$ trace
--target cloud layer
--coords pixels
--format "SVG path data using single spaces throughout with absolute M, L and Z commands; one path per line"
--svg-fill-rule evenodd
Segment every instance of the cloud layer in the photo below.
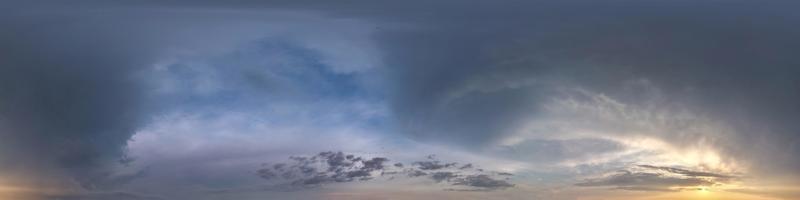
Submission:
M 679 191 L 687 188 L 740 184 L 742 174 L 779 183 L 797 184 L 800 161 L 800 103 L 800 62 L 795 57 L 799 49 L 796 2 L 778 1 L 765 4 L 742 1 L 716 2 L 673 1 L 665 2 L 604 2 L 574 1 L 564 2 L 418 1 L 318 2 L 273 0 L 269 1 L 140 1 L 135 4 L 82 1 L 73 3 L 3 2 L 0 12 L 0 110 L 0 185 L 20 185 L 26 188 L 56 188 L 61 198 L 133 198 L 139 194 L 116 189 L 151 191 L 146 182 L 175 186 L 163 190 L 179 200 L 197 198 L 205 189 L 255 187 L 264 180 L 244 172 L 255 169 L 259 177 L 301 187 L 396 178 L 425 180 L 453 191 L 493 191 L 508 188 L 553 187 L 561 185 L 647 191 Z M 254 160 L 315 152 L 325 149 L 339 149 L 353 153 L 326 152 L 258 168 Z M 406 157 L 432 149 L 456 158 L 457 163 L 435 160 L 412 161 Z M 360 158 L 366 151 L 378 151 L 387 157 Z M 733 188 L 744 193 L 759 193 L 747 188 Z M 505 173 L 476 168 L 480 164 Z M 510 173 L 522 181 L 509 182 Z M 427 145 L 435 148 L 412 150 Z
M 426 177 L 437 183 L 446 183 L 452 186 L 467 186 L 460 189 L 448 188 L 448 190 L 460 190 L 477 191 L 484 190 L 488 191 L 508 188 L 515 186 L 506 181 L 511 173 L 486 172 L 482 169 L 473 169 L 473 164 L 465 164 L 460 166 L 456 163 L 442 163 L 431 156 L 425 161 L 418 161 L 408 165 L 399 162 L 389 165 L 390 159 L 382 157 L 364 158 L 350 154 L 345 154 L 341 152 L 328 152 L 319 153 L 311 157 L 295 156 L 289 157 L 293 162 L 285 163 L 265 164 L 266 168 L 259 169 L 256 175 L 268 180 L 278 180 L 282 182 L 286 182 L 291 186 L 304 188 L 315 187 L 325 184 L 359 181 L 389 181 L 396 179 Z M 374 180 L 380 178 L 384 180 Z M 497 179 L 505 177 L 506 179 Z
M 717 185 L 729 183 L 732 181 L 741 178 L 736 176 L 707 172 L 695 171 L 671 167 L 665 167 L 646 165 L 638 165 L 631 168 L 618 171 L 604 176 L 587 180 L 575 185 L 583 187 L 612 187 L 616 189 L 626 190 L 649 191 L 667 191 L 698 190 Z

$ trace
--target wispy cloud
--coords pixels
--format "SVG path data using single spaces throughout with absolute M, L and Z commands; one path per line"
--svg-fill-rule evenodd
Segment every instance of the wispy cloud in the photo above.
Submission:
M 611 187 L 614 189 L 644 191 L 678 191 L 686 189 L 694 189 L 728 183 L 732 179 L 737 178 L 736 176 L 717 173 L 695 171 L 672 167 L 666 167 L 647 165 L 637 165 L 627 169 L 619 170 L 615 172 L 598 177 L 589 179 L 574 185 L 584 187 Z
M 678 168 L 670 167 L 666 167 L 647 165 L 636 165 L 639 167 L 653 169 L 662 170 L 670 173 L 683 175 L 691 177 L 702 177 L 723 178 L 735 178 L 735 176 L 721 174 L 708 172 L 695 171 Z

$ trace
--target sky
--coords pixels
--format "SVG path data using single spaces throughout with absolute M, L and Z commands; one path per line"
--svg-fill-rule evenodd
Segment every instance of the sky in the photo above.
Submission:
M 525 1 L 442 0 L 370 1 L 243 0 L 239 1 L 10 1 L 0 1 L 0 200 L 174 200 L 337 199 L 394 200 L 412 199 L 657 200 L 661 199 L 792 200 L 800 198 L 800 47 L 800 4 L 792 1 L 687 0 Z

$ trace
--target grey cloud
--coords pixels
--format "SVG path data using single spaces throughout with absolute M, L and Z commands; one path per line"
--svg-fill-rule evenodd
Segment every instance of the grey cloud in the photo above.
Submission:
M 677 145 L 689 145 L 701 140 L 706 141 L 724 153 L 754 163 L 771 163 L 754 166 L 768 173 L 795 175 L 799 167 L 800 131 L 800 94 L 798 88 L 799 62 L 795 54 L 799 50 L 796 2 L 780 1 L 765 4 L 743 1 L 733 1 L 723 5 L 712 2 L 677 1 L 653 2 L 568 2 L 564 3 L 467 1 L 403 2 L 380 1 L 363 3 L 337 2 L 307 4 L 303 1 L 244 1 L 234 2 L 204 1 L 180 2 L 142 1 L 135 5 L 126 3 L 86 5 L 25 3 L 20 6 L 2 6 L 0 43 L 4 59 L 0 64 L 0 134 L 16 142 L 1 141 L 2 167 L 48 166 L 78 176 L 115 160 L 124 153 L 124 145 L 141 122 L 145 106 L 140 82 L 129 76 L 136 73 L 136 65 L 151 64 L 154 56 L 166 48 L 160 36 L 163 26 L 128 20 L 149 14 L 148 10 L 177 10 L 219 8 L 249 10 L 309 10 L 337 17 L 371 20 L 378 25 L 374 38 L 380 42 L 386 68 L 378 70 L 400 132 L 420 140 L 451 144 L 475 150 L 509 136 L 522 124 L 539 116 L 542 102 L 552 99 L 562 87 L 576 87 L 607 95 L 634 107 L 644 99 L 641 89 L 625 89 L 630 80 L 648 80 L 664 93 L 656 106 L 684 107 L 730 125 L 734 131 L 723 136 L 672 133 L 655 136 Z M 63 11 L 47 17 L 30 11 L 29 6 L 43 7 L 40 13 L 65 10 L 82 11 L 86 8 L 136 8 L 133 15 L 103 15 L 71 16 Z M 307 167 L 299 170 L 308 175 L 329 170 Z M 264 80 L 256 75 L 251 81 L 258 82 Z M 336 167 L 347 168 L 334 160 Z
M 109 172 L 102 173 L 90 178 L 82 183 L 84 188 L 89 189 L 113 189 L 119 186 L 127 184 L 137 179 L 147 176 L 149 168 L 145 168 L 128 174 L 112 174 Z
M 3 172 L 22 173 L 30 176 L 59 177 L 65 175 L 83 182 L 106 173 L 105 167 L 117 165 L 125 153 L 125 146 L 133 133 L 143 122 L 148 109 L 144 88 L 137 76 L 140 67 L 153 61 L 152 54 L 158 51 L 136 41 L 138 37 L 129 37 L 139 32 L 133 26 L 116 27 L 109 21 L 98 19 L 91 20 L 74 16 L 14 16 L 15 12 L 1 14 L 0 26 L 5 30 L 0 35 L 0 52 L 5 58 L 0 61 L 0 136 L 7 139 L 0 141 L 0 168 Z M 129 41 L 120 44 L 116 41 Z
M 589 179 L 583 182 L 575 184 L 576 186 L 587 187 L 611 187 L 622 190 L 653 191 L 678 191 L 690 188 L 705 186 L 710 186 L 727 183 L 739 177 L 717 173 L 693 171 L 679 168 L 647 165 L 638 165 L 627 169 L 620 170 L 615 173 L 607 175 L 597 178 Z
M 460 167 L 458 168 L 460 169 L 469 169 L 473 168 L 473 165 L 470 163 L 464 165 Z
M 749 91 L 755 93 L 770 92 L 783 98 L 796 99 L 792 94 L 783 92 L 792 90 L 793 86 L 781 84 L 772 77 L 783 77 L 779 74 L 769 74 L 770 70 L 797 73 L 792 69 L 774 65 L 763 71 L 747 63 L 768 65 L 769 59 L 753 54 L 741 56 L 748 53 L 735 50 L 716 50 L 711 44 L 740 45 L 742 49 L 747 49 L 749 44 L 738 42 L 733 38 L 713 38 L 728 33 L 727 29 L 735 28 L 730 22 L 707 19 L 691 22 L 685 19 L 672 19 L 661 24 L 664 28 L 658 34 L 644 30 L 649 23 L 659 24 L 650 18 L 664 18 L 656 12 L 651 15 L 640 13 L 621 13 L 622 21 L 604 21 L 601 17 L 598 24 L 574 24 L 606 31 L 598 34 L 581 34 L 583 28 L 572 30 L 560 30 L 556 27 L 543 29 L 557 33 L 566 32 L 565 36 L 556 36 L 540 46 L 535 46 L 540 38 L 518 38 L 522 40 L 534 40 L 529 44 L 512 44 L 524 49 L 508 49 L 518 53 L 498 52 L 503 58 L 485 58 L 481 55 L 475 55 L 479 49 L 508 48 L 494 37 L 487 36 L 487 41 L 469 29 L 436 33 L 421 34 L 413 37 L 448 37 L 429 41 L 420 41 L 419 47 L 403 43 L 402 50 L 417 51 L 402 59 L 410 65 L 418 66 L 428 74 L 420 76 L 416 69 L 401 68 L 410 71 L 400 75 L 410 74 L 403 80 L 415 80 L 419 85 L 404 85 L 401 93 L 414 100 L 397 99 L 401 121 L 407 114 L 411 133 L 428 132 L 431 136 L 453 134 L 476 140 L 498 137 L 507 132 L 506 128 L 515 126 L 515 120 L 528 117 L 537 112 L 536 102 L 541 102 L 541 96 L 550 96 L 547 79 L 557 79 L 631 101 L 638 96 L 613 90 L 622 86 L 620 80 L 643 78 L 651 79 L 660 87 L 665 87 L 670 93 L 675 92 L 673 98 L 689 98 L 677 100 L 708 106 L 705 111 L 725 112 L 720 104 L 714 105 L 693 101 L 707 101 L 716 96 L 732 95 L 724 92 Z M 766 29 L 748 33 L 756 36 L 752 42 L 759 42 L 775 34 L 779 37 L 787 37 L 797 30 L 784 30 L 790 26 L 769 27 L 777 30 L 769 34 Z M 748 86 L 738 85 L 736 80 L 754 80 L 766 87 L 775 87 L 770 91 L 747 90 Z M 766 40 L 762 45 L 770 45 L 785 52 L 790 52 L 782 42 Z M 754 100 L 774 101 L 757 96 L 737 96 L 727 101 Z M 669 30 L 691 31 L 696 33 L 690 39 Z M 601 24 L 606 24 L 610 27 L 617 23 L 625 24 L 621 30 L 603 28 Z M 666 51 L 687 51 L 695 53 L 687 57 Z M 425 58 L 442 51 L 435 62 Z M 573 59 L 586 64 L 561 61 L 557 59 Z M 714 81 L 712 85 L 701 85 L 700 80 Z M 623 37 L 644 37 L 643 41 L 638 41 Z M 433 49 L 432 52 L 419 52 L 416 48 Z M 505 59 L 522 60 L 507 64 L 503 63 Z M 791 102 L 775 102 L 796 108 Z M 787 59 L 786 54 L 773 54 L 781 59 Z M 679 92 L 686 88 L 694 88 L 694 92 Z M 451 66 L 457 66 L 461 72 L 453 72 Z M 735 62 L 737 67 L 721 68 Z M 446 95 L 462 93 L 455 99 Z M 750 76 L 754 73 L 765 74 L 761 77 Z M 709 39 L 704 43 L 696 42 L 703 38 Z M 576 43 L 574 38 L 581 38 L 582 43 Z M 609 45 L 602 41 L 618 41 Z M 453 37 L 452 34 L 460 34 L 463 38 Z M 711 27 L 698 28 L 705 23 Z M 472 46 L 447 45 L 453 43 Z M 741 102 L 729 102 L 735 106 Z M 785 77 L 786 84 L 792 79 Z M 699 90 L 709 92 L 702 95 Z M 756 105 L 763 109 L 767 105 Z M 585 16 L 572 16 L 580 19 Z M 592 49 L 605 49 L 598 52 Z M 774 116 L 780 112 L 766 115 Z M 732 58 L 742 61 L 737 63 Z
M 384 46 L 387 67 L 385 71 L 390 88 L 389 97 L 402 132 L 420 140 L 471 147 L 490 144 L 511 134 L 527 120 L 537 120 L 543 102 L 557 96 L 559 88 L 576 87 L 607 95 L 623 103 L 645 107 L 647 89 L 630 88 L 625 84 L 635 80 L 648 80 L 663 93 L 656 104 L 667 108 L 684 108 L 732 125 L 733 132 L 723 136 L 699 134 L 674 134 L 653 135 L 676 145 L 691 145 L 700 140 L 708 141 L 729 155 L 757 163 L 778 162 L 768 166 L 759 166 L 763 171 L 782 170 L 788 172 L 800 165 L 796 155 L 798 151 L 798 118 L 800 97 L 797 92 L 798 62 L 793 53 L 800 49 L 800 43 L 793 39 L 800 31 L 794 23 L 799 16 L 789 8 L 797 6 L 796 2 L 781 1 L 768 5 L 736 0 L 723 5 L 707 2 L 674 1 L 664 2 L 577 2 L 564 3 L 520 2 L 497 4 L 486 2 L 445 2 L 427 3 L 423 6 L 403 6 L 390 3 L 362 4 L 343 6 L 330 4 L 308 9 L 320 9 L 333 14 L 412 24 L 408 27 L 389 27 L 375 35 Z M 781 145 L 760 145 L 756 148 L 737 148 L 760 140 Z M 395 12 L 358 12 L 391 7 Z M 292 3 L 282 2 L 289 6 L 302 7 Z
M 146 195 L 128 192 L 105 192 L 101 193 L 92 193 L 78 194 L 56 195 L 47 195 L 41 198 L 45 200 L 166 200 L 163 197 L 157 196 Z
M 435 172 L 430 178 L 437 182 L 448 181 L 456 177 L 458 177 L 458 175 L 452 172 Z
M 321 152 L 311 157 L 297 156 L 290 156 L 291 162 L 286 163 L 266 164 L 256 171 L 256 175 L 271 182 L 276 183 L 275 187 L 281 187 L 287 183 L 296 188 L 318 187 L 327 184 L 341 182 L 374 181 L 382 177 L 389 177 L 385 181 L 405 176 L 410 178 L 425 177 L 437 183 L 443 183 L 453 186 L 463 186 L 484 191 L 509 188 L 515 186 L 505 180 L 497 180 L 494 176 L 503 176 L 507 178 L 514 175 L 507 173 L 498 173 L 494 172 L 486 174 L 481 170 L 471 170 L 471 168 L 455 168 L 455 163 L 443 164 L 432 156 L 428 156 L 428 160 L 424 161 L 413 162 L 416 168 L 403 168 L 402 162 L 391 165 L 385 163 L 390 159 L 381 157 L 365 158 L 339 152 Z M 328 170 L 316 171 L 320 167 Z
M 384 167 L 383 163 L 389 160 L 387 158 L 377 157 L 363 162 L 363 168 L 371 170 L 382 170 Z
M 677 190 L 668 188 L 652 187 L 632 186 L 620 186 L 613 189 L 623 190 L 636 191 L 646 191 L 665 192 L 674 192 L 679 191 L 681 190 Z
M 754 170 L 770 173 L 781 171 L 798 176 L 793 170 L 800 166 L 800 160 L 795 155 L 800 151 L 799 122 L 800 108 L 798 90 L 798 61 L 793 54 L 800 49 L 800 43 L 793 39 L 800 31 L 794 23 L 800 16 L 788 8 L 797 4 L 784 1 L 768 6 L 739 2 L 723 5 L 672 1 L 653 4 L 643 2 L 538 4 L 514 3 L 431 14 L 431 20 L 412 21 L 421 28 L 390 31 L 376 36 L 384 43 L 387 53 L 387 75 L 392 87 L 391 102 L 401 132 L 419 140 L 453 144 L 475 150 L 509 136 L 526 122 L 540 120 L 542 103 L 559 96 L 559 88 L 579 88 L 606 95 L 632 107 L 644 108 L 655 105 L 667 109 L 685 109 L 730 126 L 732 131 L 719 134 L 646 133 L 677 146 L 696 145 L 699 140 L 719 149 L 724 156 L 741 162 L 772 163 L 768 165 L 758 165 Z M 654 104 L 645 93 L 650 89 L 631 88 L 626 84 L 641 79 L 647 80 L 661 92 Z M 750 145 L 754 140 L 766 145 Z
M 503 189 L 515 186 L 503 180 L 494 179 L 487 175 L 481 174 L 483 175 L 470 175 L 463 178 L 457 179 L 453 185 L 462 185 L 475 187 L 487 189 Z
M 664 176 L 664 174 L 640 172 L 630 172 L 627 171 L 599 179 L 589 180 L 585 182 L 576 184 L 578 186 L 616 186 L 620 187 L 641 186 L 666 187 L 672 187 L 699 186 L 703 185 L 705 186 L 712 185 L 713 182 L 705 179 L 688 177 L 690 178 Z
M 327 183 L 340 182 L 365 181 L 374 178 L 373 172 L 383 172 L 387 158 L 379 157 L 366 159 L 352 155 L 346 155 L 341 152 L 332 152 L 321 152 L 311 157 L 295 156 L 289 157 L 294 163 L 277 163 L 258 170 L 255 173 L 262 178 L 269 180 L 276 180 L 289 181 L 296 186 L 316 186 Z M 319 167 L 324 167 L 322 171 L 318 170 Z
M 413 177 L 426 176 L 429 174 L 425 172 L 420 170 L 409 170 L 409 172 L 407 172 L 409 177 Z
M 439 161 L 434 161 L 436 160 L 432 161 L 420 161 L 412 163 L 412 165 L 419 166 L 417 167 L 421 170 L 436 170 L 453 167 L 457 164 L 455 163 L 442 163 Z
M 661 170 L 672 173 L 677 174 L 693 177 L 704 177 L 725 178 L 734 178 L 734 176 L 719 174 L 715 173 L 705 172 L 695 171 L 677 168 L 669 167 L 664 167 L 648 165 L 637 165 L 640 167 L 652 169 L 656 169 Z
M 261 22 L 241 21 L 250 18 L 241 13 L 220 13 L 201 11 L 184 12 L 145 6 L 81 2 L 69 5 L 52 2 L 24 2 L 4 1 L 0 14 L 0 25 L 4 31 L 0 35 L 0 53 L 5 57 L 0 62 L 0 136 L 13 139 L 0 141 L 0 174 L 11 174 L 23 176 L 30 180 L 41 179 L 59 185 L 76 183 L 91 188 L 119 180 L 104 180 L 115 166 L 132 164 L 134 160 L 126 156 L 126 146 L 134 133 L 157 114 L 189 104 L 219 103 L 220 98 L 193 96 L 186 91 L 170 96 L 155 94 L 156 87 L 170 86 L 155 77 L 163 74 L 153 73 L 152 66 L 183 57 L 181 48 L 191 49 L 192 56 L 207 56 L 220 52 L 225 52 L 243 41 L 260 39 L 266 31 Z M 267 48 L 249 48 L 228 57 L 235 60 L 258 63 L 253 57 L 284 56 L 288 52 L 277 50 L 285 45 L 285 51 L 298 51 L 310 59 L 290 58 L 307 67 L 308 73 L 288 70 L 255 70 L 235 65 L 236 70 L 219 70 L 211 73 L 225 79 L 236 79 L 239 88 L 263 87 L 237 93 L 251 95 L 261 92 L 277 93 L 271 99 L 288 98 L 290 91 L 320 89 L 310 93 L 323 95 L 345 93 L 353 89 L 347 87 L 331 89 L 331 80 L 321 78 L 323 58 L 285 38 L 280 38 L 286 43 L 274 44 L 256 43 Z M 165 69 L 169 75 L 175 75 L 176 87 L 203 85 L 189 80 L 205 74 L 191 70 L 206 70 L 189 66 L 171 66 Z M 317 84 L 304 88 L 287 88 L 302 85 L 285 79 L 296 74 L 307 75 L 303 81 Z M 266 14 L 257 17 L 266 21 L 282 17 Z M 203 57 L 202 61 L 215 60 Z M 346 77 L 336 77 L 345 82 Z M 239 73 L 237 77 L 229 74 Z
M 512 173 L 502 172 L 495 172 L 499 175 L 504 176 L 513 176 L 513 175 Z

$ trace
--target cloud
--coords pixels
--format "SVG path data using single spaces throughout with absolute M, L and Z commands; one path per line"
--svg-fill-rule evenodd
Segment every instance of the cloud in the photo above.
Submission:
M 648 173 L 638 172 L 634 173 L 626 171 L 621 173 L 615 174 L 604 178 L 576 184 L 578 186 L 618 186 L 622 187 L 635 186 L 647 186 L 668 187 L 703 186 L 712 185 L 714 182 L 699 178 L 684 178 L 664 176 L 665 175 L 654 173 Z
M 726 175 L 714 173 L 706 172 L 693 171 L 684 169 L 669 167 L 663 167 L 648 165 L 637 165 L 640 167 L 652 169 L 656 169 L 665 171 L 671 173 L 683 175 L 691 177 L 703 177 L 724 178 L 734 178 L 735 176 Z
M 455 163 L 440 163 L 440 161 L 434 161 L 418 161 L 411 164 L 418 167 L 419 169 L 424 170 L 436 170 L 453 167 L 457 164 Z
M 509 188 L 515 186 L 505 180 L 499 180 L 489 174 L 483 174 L 482 170 L 471 170 L 467 168 L 455 168 L 455 163 L 441 165 L 439 160 L 433 160 L 413 162 L 412 168 L 403 168 L 404 165 L 388 165 L 389 159 L 382 157 L 364 158 L 350 154 L 329 151 L 319 153 L 311 157 L 297 156 L 290 157 L 291 163 L 283 163 L 265 164 L 264 168 L 257 170 L 256 174 L 262 178 L 273 182 L 277 181 L 279 187 L 287 183 L 292 186 L 301 188 L 316 187 L 326 184 L 365 181 L 374 181 L 378 178 L 389 176 L 385 181 L 403 177 L 426 177 L 437 183 L 445 183 L 452 186 L 465 186 L 473 189 L 484 190 L 493 190 Z M 514 176 L 509 173 L 497 173 L 501 176 Z M 428 159 L 435 159 L 430 155 Z
M 241 104 L 229 104 L 219 107 L 251 106 L 268 98 L 273 102 L 306 98 L 322 93 L 330 96 L 356 90 L 348 76 L 378 65 L 369 40 L 353 42 L 372 31 L 356 20 L 323 19 L 311 14 L 290 12 L 253 14 L 246 12 L 219 13 L 206 10 L 179 12 L 167 9 L 158 11 L 106 4 L 97 7 L 116 10 L 112 15 L 95 13 L 92 6 L 63 8 L 58 4 L 39 4 L 19 3 L 20 9 L 2 13 L 0 24 L 6 32 L 0 34 L 1 54 L 11 56 L 0 63 L 0 136 L 16 139 L 0 141 L 0 173 L 7 177 L 18 176 L 16 184 L 33 184 L 40 178 L 53 187 L 73 187 L 81 185 L 88 189 L 100 189 L 96 186 L 118 181 L 111 175 L 122 166 L 131 164 L 127 146 L 132 136 L 161 116 L 188 110 L 196 110 L 201 116 L 226 101 L 221 96 L 227 95 Z M 312 34 L 320 31 L 308 31 L 330 25 L 338 27 L 342 34 Z M 355 56 L 333 50 L 344 48 L 357 49 L 362 52 Z M 303 82 L 299 83 L 293 76 L 302 76 Z M 218 20 L 201 20 L 213 16 Z M 256 21 L 243 20 L 256 16 Z M 305 66 L 304 71 L 293 67 Z
M 515 186 L 503 180 L 494 179 L 487 175 L 483 174 L 480 175 L 470 175 L 463 178 L 460 178 L 454 181 L 454 185 L 462 185 L 475 187 L 487 189 L 502 189 L 507 188 Z
M 126 146 L 134 133 L 141 132 L 139 147 L 147 162 L 169 157 L 169 164 L 247 154 L 260 155 L 254 146 L 280 146 L 282 153 L 347 145 L 357 137 L 344 137 L 334 142 L 300 142 L 288 138 L 297 132 L 329 139 L 349 130 L 380 129 L 391 137 L 406 137 L 431 144 L 447 144 L 472 153 L 483 153 L 507 146 L 499 152 L 509 158 L 597 166 L 660 159 L 653 167 L 607 177 L 611 184 L 634 180 L 678 184 L 728 178 L 726 174 L 656 166 L 670 161 L 707 169 L 744 169 L 781 177 L 796 177 L 800 162 L 798 92 L 797 32 L 794 3 L 777 2 L 768 6 L 739 1 L 721 6 L 711 3 L 664 2 L 500 3 L 476 1 L 325 3 L 279 1 L 227 2 L 204 1 L 79 4 L 11 3 L 1 9 L 0 53 L 7 56 L 0 63 L 0 136 L 13 139 L 0 141 L 0 168 L 4 177 L 28 175 L 64 182 L 114 182 L 108 171 L 125 159 Z M 457 164 L 422 161 L 393 167 L 410 169 L 408 176 L 433 176 L 437 170 L 459 170 Z M 376 160 L 372 168 L 355 170 L 336 177 L 359 179 L 390 167 Z M 212 135 L 203 130 L 178 127 L 164 128 L 164 121 L 146 125 L 152 119 L 215 128 Z M 337 169 L 352 168 L 336 158 L 324 168 L 310 166 L 299 171 L 329 173 L 330 164 Z M 235 116 L 226 112 L 242 112 L 247 120 L 218 121 L 202 119 Z M 336 178 L 309 174 L 309 183 L 336 182 Z M 250 133 L 264 132 L 259 138 L 232 134 L 232 126 L 244 128 L 234 130 Z M 633 186 L 618 185 L 620 189 L 659 189 Z M 222 145 L 208 140 L 224 141 L 240 145 Z M 164 136 L 163 130 L 176 131 L 176 135 Z M 337 127 L 335 132 L 316 127 Z M 163 139 L 173 139 L 179 142 L 158 142 Z M 154 64 L 157 72 L 147 72 Z
M 159 196 L 153 196 L 127 192 L 97 192 L 93 193 L 76 194 L 58 195 L 49 195 L 42 198 L 45 200 L 162 200 L 167 199 Z
M 643 191 L 680 191 L 680 190 L 714 186 L 725 184 L 736 178 L 735 176 L 706 172 L 702 172 L 670 167 L 664 167 L 648 165 L 639 165 L 623 170 L 597 178 L 589 179 L 583 182 L 575 184 L 576 186 L 587 187 L 613 187 L 613 189 Z
M 620 186 L 613 189 L 624 190 L 635 191 L 654 192 L 672 192 L 681 191 L 679 190 L 671 189 L 667 188 L 653 187 L 633 186 Z
M 799 30 L 789 22 L 772 16 L 798 16 L 776 5 L 764 10 L 747 9 L 749 3 L 721 6 L 701 3 L 687 10 L 684 2 L 664 2 L 656 6 L 644 3 L 614 3 L 554 3 L 483 5 L 478 8 L 456 3 L 448 12 L 437 12 L 430 20 L 409 22 L 415 26 L 394 32 L 388 31 L 376 36 L 385 47 L 385 64 L 392 67 L 385 69 L 391 91 L 389 100 L 401 132 L 421 141 L 450 144 L 479 152 L 518 134 L 525 134 L 535 138 L 537 134 L 548 134 L 519 129 L 548 119 L 547 105 L 551 100 L 569 96 L 559 91 L 577 88 L 606 96 L 633 110 L 654 110 L 651 120 L 658 121 L 659 117 L 682 116 L 669 111 L 687 110 L 702 119 L 722 124 L 726 131 L 719 133 L 683 133 L 679 134 L 640 132 L 636 134 L 657 137 L 672 145 L 699 145 L 716 147 L 723 156 L 742 162 L 765 163 L 776 159 L 780 164 L 753 167 L 768 174 L 778 169 L 790 173 L 800 162 L 794 155 L 798 152 L 797 116 L 798 110 L 797 77 L 788 75 L 798 73 L 792 53 L 800 48 L 800 44 L 790 41 Z M 707 125 L 702 123 L 688 125 L 679 120 L 664 124 L 667 129 L 692 129 Z M 736 19 L 744 13 L 755 23 L 743 26 Z M 756 148 L 741 149 L 754 141 L 779 145 L 760 145 Z M 649 87 L 632 86 L 631 82 L 648 81 Z M 619 122 L 626 125 L 634 125 L 635 120 L 621 118 Z M 406 8 L 407 13 L 425 13 L 422 9 Z M 629 131 L 623 126 L 604 134 Z M 352 15 L 382 19 L 384 15 Z M 391 19 L 400 20 L 410 16 L 398 14 Z M 566 118 L 564 127 L 575 126 Z M 433 3 L 426 8 L 436 9 L 439 4 Z M 597 127 L 580 127 L 589 130 Z
M 138 127 L 144 123 L 148 110 L 144 86 L 136 76 L 140 67 L 154 60 L 151 54 L 159 50 L 135 42 L 119 44 L 115 41 L 136 40 L 125 35 L 140 33 L 135 27 L 111 28 L 108 24 L 89 27 L 81 23 L 57 23 L 49 21 L 51 17 L 38 16 L 34 17 L 4 16 L 0 26 L 9 31 L 0 35 L 0 43 L 4 44 L 0 53 L 10 56 L 0 62 L 0 133 L 1 137 L 14 139 L 0 141 L 0 173 L 25 174 L 30 177 L 49 178 L 54 182 L 66 176 L 79 182 L 87 182 L 90 177 L 96 177 L 106 172 L 107 167 L 116 165 L 118 160 L 125 154 L 125 145 Z M 81 16 L 62 17 L 63 20 L 82 20 Z M 27 26 L 32 23 L 44 24 L 33 28 Z M 85 39 L 82 35 L 94 35 L 93 39 Z
M 448 181 L 459 176 L 452 172 L 436 172 L 432 174 L 431 179 L 432 179 L 437 182 Z
M 284 163 L 277 163 L 267 168 L 262 168 L 256 172 L 260 177 L 268 180 L 275 179 L 282 179 L 291 183 L 291 185 L 304 187 L 309 186 L 317 186 L 328 183 L 341 182 L 366 181 L 378 176 L 374 174 L 383 172 L 385 162 L 390 161 L 382 157 L 376 157 L 367 159 L 349 154 L 347 155 L 341 152 L 332 152 L 321 152 L 318 154 L 310 157 L 294 156 L 289 158 L 295 162 L 290 164 Z

